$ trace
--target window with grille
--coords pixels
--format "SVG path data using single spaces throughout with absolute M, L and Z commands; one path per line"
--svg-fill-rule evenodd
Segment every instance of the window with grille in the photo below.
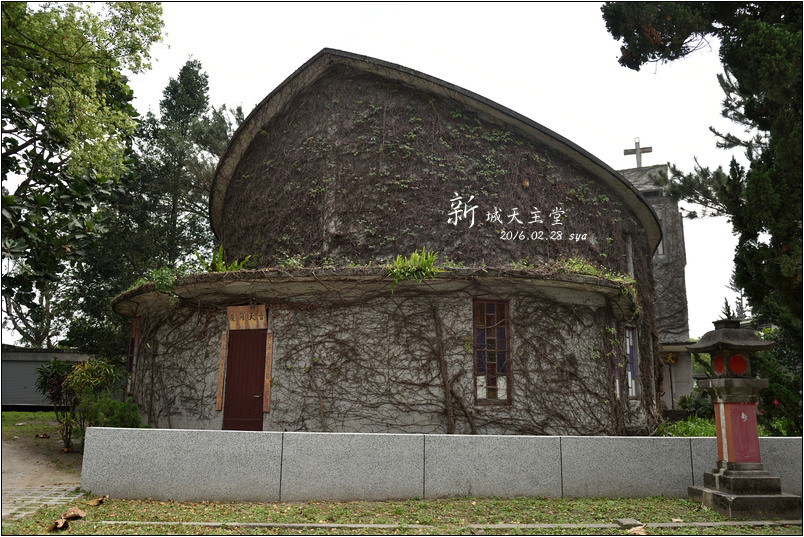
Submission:
M 508 321 L 509 317 L 508 303 L 504 301 L 475 300 L 473 317 L 474 363 L 476 394 L 476 401 L 509 403 L 511 399 L 511 379 L 509 329 Z

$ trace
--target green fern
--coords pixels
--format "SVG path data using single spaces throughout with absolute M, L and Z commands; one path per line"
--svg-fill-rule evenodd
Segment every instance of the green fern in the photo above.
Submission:
M 207 262 L 202 259 L 198 252 L 195 253 L 202 269 L 206 272 L 225 272 L 242 270 L 251 259 L 251 254 L 242 260 L 236 260 L 227 265 L 224 259 L 224 252 L 222 244 L 217 251 L 213 251 L 211 262 Z
M 407 258 L 398 255 L 393 264 L 387 267 L 388 274 L 393 280 L 391 288 L 392 292 L 399 281 L 413 280 L 420 282 L 426 279 L 435 277 L 441 270 L 435 266 L 438 252 L 426 252 L 426 248 L 422 247 L 421 253 L 415 251 Z

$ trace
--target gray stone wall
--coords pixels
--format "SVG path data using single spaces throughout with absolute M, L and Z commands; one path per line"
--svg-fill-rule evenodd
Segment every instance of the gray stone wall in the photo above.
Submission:
M 373 500 L 470 496 L 489 497 L 537 496 L 542 497 L 637 497 L 650 496 L 687 497 L 687 487 L 703 484 L 703 473 L 714 468 L 717 455 L 715 438 L 581 437 L 414 435 L 335 433 L 301 433 L 89 428 L 86 435 L 81 487 L 95 494 L 123 498 L 147 498 L 184 501 L 252 501 Z M 792 438 L 760 438 L 760 448 L 765 469 L 781 478 L 783 492 L 802 494 L 802 438 Z

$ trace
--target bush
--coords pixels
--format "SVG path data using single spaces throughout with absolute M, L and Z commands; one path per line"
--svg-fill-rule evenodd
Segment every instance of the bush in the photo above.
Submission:
M 37 369 L 36 389 L 46 397 L 54 406 L 56 418 L 60 425 L 60 434 L 66 450 L 72 449 L 72 435 L 83 436 L 94 405 L 102 399 L 107 397 L 125 381 L 127 373 L 119 366 L 104 360 L 96 359 L 76 364 L 60 361 L 56 358 Z
M 777 329 L 763 329 L 761 338 L 774 342 L 775 346 L 771 350 L 754 353 L 751 358 L 751 368 L 754 375 L 769 380 L 769 386 L 760 393 L 758 409 L 758 422 L 772 432 L 774 436 L 802 436 L 802 373 L 801 348 L 795 346 L 790 337 Z
M 695 387 L 689 396 L 682 396 L 677 403 L 680 409 L 688 411 L 694 416 L 699 418 L 708 419 L 713 418 L 714 414 L 713 403 L 709 395 L 705 390 Z
M 678 437 L 712 437 L 716 436 L 716 431 L 714 421 L 710 419 L 701 418 L 694 415 L 684 420 L 673 423 L 664 423 L 660 424 L 656 432 L 655 436 Z
M 684 420 L 672 423 L 667 422 L 660 424 L 654 436 L 677 437 L 716 437 L 716 427 L 713 419 L 705 419 L 693 415 Z M 772 431 L 762 425 L 758 425 L 758 436 L 775 436 Z
M 106 396 L 97 400 L 90 408 L 88 414 L 88 424 L 91 426 L 110 427 L 139 428 L 141 424 L 139 413 L 138 406 L 130 400 L 122 402 Z
M 37 376 L 35 387 L 54 407 L 54 412 L 59 425 L 59 432 L 65 449 L 69 450 L 72 446 L 72 439 L 73 427 L 79 424 L 79 419 L 76 410 L 78 402 L 78 397 L 74 390 L 65 385 L 65 381 L 73 369 L 73 364 L 61 361 L 54 357 L 50 362 L 36 369 Z

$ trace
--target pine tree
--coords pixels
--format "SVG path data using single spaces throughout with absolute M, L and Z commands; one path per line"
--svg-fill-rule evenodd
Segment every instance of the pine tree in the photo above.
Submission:
M 208 78 L 199 61 L 189 60 L 181 69 L 177 78 L 171 78 L 163 93 L 159 117 L 149 112 L 144 120 L 132 159 L 134 172 L 123 178 L 123 187 L 106 209 L 107 229 L 92 246 L 91 255 L 69 273 L 67 290 L 61 303 L 71 312 L 66 343 L 87 352 L 101 356 L 119 356 L 126 350 L 129 322 L 111 311 L 111 300 L 150 272 L 164 267 L 175 272 L 190 270 L 184 266 L 195 262 L 195 252 L 210 253 L 214 247 L 207 209 L 209 190 L 215 166 L 234 130 L 244 118 L 239 107 L 231 111 L 224 106 L 216 109 L 208 104 Z
M 637 71 L 644 63 L 672 61 L 706 45 L 711 37 L 720 39 L 720 55 L 724 72 L 718 78 L 725 95 L 721 114 L 752 135 L 746 138 L 716 131 L 719 148 L 744 150 L 749 163 L 747 169 L 732 160 L 728 171 L 697 166 L 693 172 L 685 174 L 673 166 L 663 184 L 671 196 L 704 205 L 705 213 L 728 216 L 738 240 L 735 258 L 734 283 L 743 290 L 755 318 L 776 324 L 801 345 L 802 319 L 802 146 L 802 4 L 797 2 L 735 3 L 707 2 L 607 2 L 602 9 L 607 28 L 614 38 L 623 40 L 621 64 Z

